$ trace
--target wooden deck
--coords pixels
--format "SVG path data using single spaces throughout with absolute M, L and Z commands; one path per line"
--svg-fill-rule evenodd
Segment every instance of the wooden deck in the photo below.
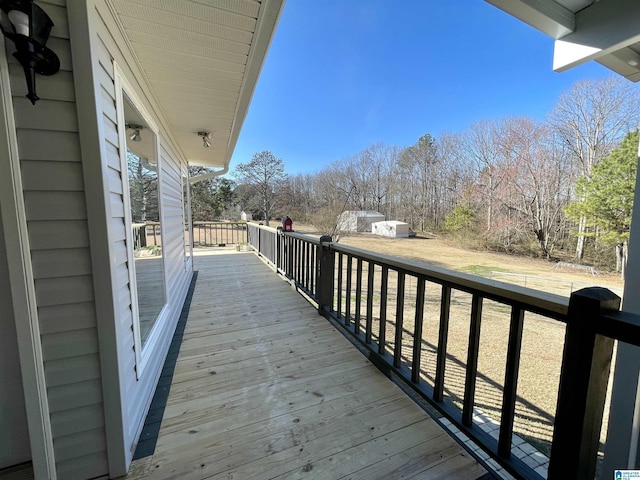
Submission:
M 219 255 L 198 255 L 194 258 L 199 274 L 167 404 L 154 455 L 133 462 L 127 479 L 269 479 L 273 478 L 364 479 L 477 479 L 487 472 L 420 408 L 380 372 L 303 298 L 253 254 L 236 252 Z

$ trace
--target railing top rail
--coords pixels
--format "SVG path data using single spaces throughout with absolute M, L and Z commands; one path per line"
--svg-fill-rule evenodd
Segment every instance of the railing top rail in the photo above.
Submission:
M 209 225 L 213 224 L 228 225 L 242 224 L 243 225 L 248 223 L 245 221 L 194 221 L 193 224 L 195 225 L 199 225 L 204 224 Z
M 269 231 L 275 233 L 277 233 L 277 228 L 275 227 L 267 226 L 263 225 L 253 222 L 247 222 L 247 225 L 250 226 L 263 230 Z
M 132 227 L 136 227 L 150 225 L 160 225 L 160 222 L 154 221 L 148 221 L 144 222 L 138 222 L 136 223 L 132 222 Z
M 315 245 L 320 245 L 320 238 L 313 236 L 305 234 L 293 232 L 284 232 L 284 235 L 301 240 L 308 242 Z
M 423 276 L 428 280 L 438 283 L 445 284 L 464 291 L 481 293 L 484 297 L 504 303 L 521 305 L 527 310 L 545 315 L 565 322 L 570 298 L 494 280 L 487 279 L 473 275 L 454 271 L 434 266 L 427 263 L 408 260 L 331 242 L 330 246 L 333 250 L 371 261 L 378 264 L 390 266 L 396 269 Z
M 639 332 L 640 322 L 640 315 L 623 311 L 607 311 L 600 317 L 600 321 L 596 328 L 597 333 L 635 346 L 640 346 L 640 336 Z

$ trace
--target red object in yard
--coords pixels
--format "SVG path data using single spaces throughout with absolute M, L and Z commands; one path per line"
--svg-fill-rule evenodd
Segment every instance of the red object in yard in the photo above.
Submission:
M 290 217 L 286 216 L 282 218 L 282 227 L 284 232 L 293 232 L 293 223 Z

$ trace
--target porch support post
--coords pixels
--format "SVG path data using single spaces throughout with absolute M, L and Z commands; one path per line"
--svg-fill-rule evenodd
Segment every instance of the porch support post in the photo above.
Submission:
M 319 314 L 327 316 L 323 313 L 326 309 L 327 312 L 331 311 L 333 304 L 334 278 L 334 266 L 335 254 L 329 245 L 332 241 L 332 236 L 325 235 L 320 238 L 320 244 L 318 248 L 318 260 L 317 279 L 316 283 L 317 287 L 317 292 L 318 310 Z
M 555 424 L 548 476 L 549 480 L 594 479 L 595 473 L 601 427 L 614 343 L 613 339 L 596 334 L 598 324 L 601 314 L 608 310 L 619 310 L 620 298 L 609 290 L 597 287 L 581 289 L 571 295 L 569 307 Z
M 640 347 L 619 342 L 616 355 L 613 389 L 611 401 L 610 413 L 602 472 L 602 479 L 613 473 L 615 469 L 634 469 L 638 467 L 640 457 L 638 453 L 638 441 L 640 429 Z M 632 215 L 631 229 L 628 250 L 629 254 L 627 263 L 625 284 L 623 298 L 623 310 L 631 313 L 640 314 L 640 298 L 638 287 L 640 280 L 640 204 L 639 198 L 640 188 L 640 175 L 636 177 L 635 196 Z

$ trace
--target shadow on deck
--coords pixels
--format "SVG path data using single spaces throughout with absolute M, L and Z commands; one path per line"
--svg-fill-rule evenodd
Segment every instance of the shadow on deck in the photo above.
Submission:
M 199 272 L 170 391 L 155 450 L 152 455 L 133 462 L 127 479 L 223 479 L 320 478 L 324 479 L 425 478 L 477 479 L 487 472 L 427 414 L 379 371 L 303 298 L 253 254 L 230 253 L 215 255 L 197 255 L 194 260 Z

